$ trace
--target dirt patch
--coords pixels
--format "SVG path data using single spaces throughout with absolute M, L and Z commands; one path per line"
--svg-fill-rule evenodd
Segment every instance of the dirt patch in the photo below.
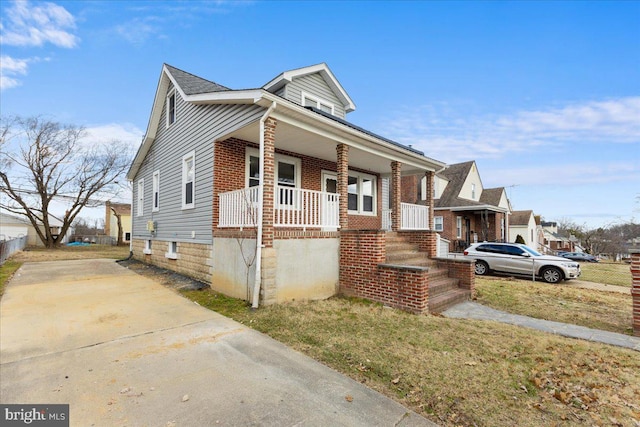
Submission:
M 143 263 L 134 259 L 128 260 L 117 261 L 119 265 L 123 266 L 139 274 L 152 279 L 160 283 L 164 286 L 180 291 L 199 290 L 210 288 L 210 285 L 192 278 L 152 265 Z

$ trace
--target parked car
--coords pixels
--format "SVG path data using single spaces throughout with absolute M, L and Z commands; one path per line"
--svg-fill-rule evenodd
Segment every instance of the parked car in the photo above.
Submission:
M 464 255 L 475 260 L 475 274 L 480 275 L 486 275 L 493 271 L 517 275 L 541 277 L 546 283 L 558 283 L 563 280 L 567 280 L 579 277 L 581 273 L 579 264 L 565 258 L 548 255 L 543 255 L 523 244 L 509 243 L 493 243 L 485 242 L 473 244 L 464 251 Z
M 561 257 L 576 261 L 595 262 L 599 262 L 599 259 L 592 255 L 586 253 L 576 252 L 568 252 L 560 255 Z

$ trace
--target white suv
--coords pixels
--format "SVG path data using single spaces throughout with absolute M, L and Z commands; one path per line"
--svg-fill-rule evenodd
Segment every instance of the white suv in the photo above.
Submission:
M 561 281 L 579 277 L 581 273 L 579 264 L 565 258 L 555 256 L 543 255 L 523 244 L 507 243 L 495 243 L 486 242 L 473 244 L 464 251 L 464 255 L 476 260 L 475 265 L 475 274 L 484 275 L 493 271 L 521 275 L 541 277 L 546 283 L 557 283 Z

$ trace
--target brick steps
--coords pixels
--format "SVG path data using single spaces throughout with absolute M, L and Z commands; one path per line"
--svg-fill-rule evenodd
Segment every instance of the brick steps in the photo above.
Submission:
M 424 252 L 420 252 L 418 244 L 412 244 L 396 233 L 388 232 L 386 236 L 386 257 L 385 262 L 392 265 L 429 267 L 429 278 L 428 301 L 429 311 L 432 313 L 439 313 L 456 304 L 470 299 L 470 291 L 459 288 L 459 279 L 449 278 L 449 271 L 445 268 L 438 268 L 435 261 L 428 258 Z

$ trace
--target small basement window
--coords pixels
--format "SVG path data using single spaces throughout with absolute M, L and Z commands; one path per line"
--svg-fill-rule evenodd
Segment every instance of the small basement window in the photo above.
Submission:
M 175 242 L 169 242 L 168 245 L 168 250 L 166 254 L 165 252 L 165 257 L 171 259 L 178 259 L 178 249 L 177 242 L 173 241 Z
M 152 254 L 152 240 L 146 240 L 145 243 L 145 248 L 143 249 L 143 253 L 146 254 Z

